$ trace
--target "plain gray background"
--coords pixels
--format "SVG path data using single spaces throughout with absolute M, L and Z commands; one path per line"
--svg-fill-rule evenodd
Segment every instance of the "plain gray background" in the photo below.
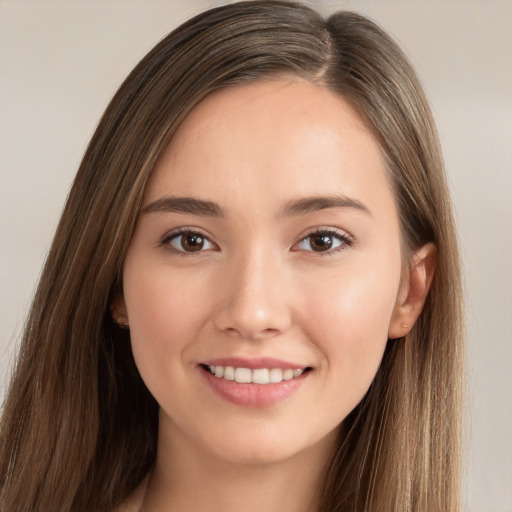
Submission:
M 467 434 L 466 507 L 467 512 L 512 512 L 512 114 L 512 1 L 488 0 L 346 0 L 309 2 L 325 14 L 337 8 L 348 8 L 367 14 L 391 33 L 407 52 L 419 73 L 431 101 L 440 133 L 459 226 L 466 276 L 470 395 L 467 414 L 472 421 Z M 23 320 L 73 176 L 100 115 L 117 87 L 138 60 L 176 25 L 205 8 L 223 3 L 195 0 L 97 1 L 0 0 L 0 397 L 5 389 Z

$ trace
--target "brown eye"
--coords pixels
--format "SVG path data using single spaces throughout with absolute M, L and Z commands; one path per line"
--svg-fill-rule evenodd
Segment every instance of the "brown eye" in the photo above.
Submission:
M 162 242 L 169 245 L 176 250 L 183 253 L 192 253 L 210 249 L 215 247 L 213 243 L 200 233 L 192 231 L 184 231 L 171 236 Z
M 299 243 L 294 246 L 294 250 L 331 254 L 335 253 L 347 246 L 352 246 L 352 238 L 345 233 L 332 230 L 318 230 L 303 238 Z
M 204 238 L 198 234 L 192 233 L 188 233 L 190 234 L 181 235 L 181 245 L 184 250 L 188 252 L 192 252 L 201 250 L 204 245 Z
M 310 246 L 313 251 L 326 251 L 332 248 L 333 244 L 333 239 L 331 235 L 327 234 L 317 234 L 310 237 Z

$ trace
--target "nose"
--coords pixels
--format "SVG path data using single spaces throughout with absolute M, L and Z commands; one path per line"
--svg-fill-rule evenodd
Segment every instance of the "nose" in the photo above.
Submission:
M 290 295 L 286 270 L 279 262 L 279 258 L 258 251 L 252 254 L 242 256 L 226 265 L 226 273 L 219 288 L 219 300 L 214 318 L 215 325 L 218 329 L 231 336 L 247 340 L 256 340 L 276 336 L 286 331 L 291 324 L 291 304 L 289 299 Z

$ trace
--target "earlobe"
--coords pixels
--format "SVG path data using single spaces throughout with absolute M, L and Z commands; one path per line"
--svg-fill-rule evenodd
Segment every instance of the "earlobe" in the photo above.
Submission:
M 419 316 L 423 308 L 429 292 L 435 270 L 437 257 L 437 249 L 433 243 L 428 243 L 415 252 L 409 272 L 407 277 L 401 285 L 397 300 L 390 324 L 388 335 L 389 339 L 395 339 L 403 337 L 409 332 Z
M 123 328 L 128 328 L 129 324 L 127 310 L 123 294 L 120 292 L 116 294 L 116 295 L 112 301 L 110 307 L 111 315 L 114 323 Z

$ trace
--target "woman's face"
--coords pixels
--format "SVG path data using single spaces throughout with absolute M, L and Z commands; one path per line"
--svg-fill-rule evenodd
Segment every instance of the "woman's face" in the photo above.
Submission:
M 389 335 L 400 318 L 395 314 L 400 293 L 401 259 L 399 221 L 377 142 L 355 110 L 340 97 L 326 89 L 293 77 L 231 87 L 214 93 L 201 102 L 183 122 L 158 163 L 146 189 L 143 208 L 125 261 L 123 293 L 113 307 L 128 320 L 136 363 L 147 386 L 161 406 L 160 436 L 228 461 L 271 462 L 332 446 L 340 424 L 362 399 L 377 372 Z

